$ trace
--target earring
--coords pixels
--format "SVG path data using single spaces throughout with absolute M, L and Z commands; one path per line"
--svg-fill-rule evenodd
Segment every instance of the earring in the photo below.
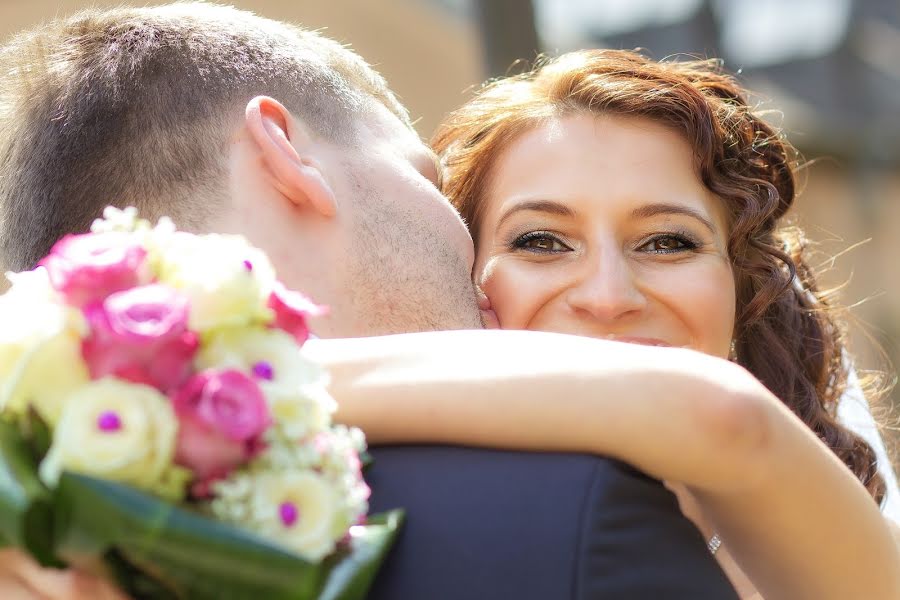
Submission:
M 737 362 L 738 358 L 736 348 L 736 342 L 733 338 L 730 345 L 730 352 L 729 350 L 728 360 L 732 362 Z

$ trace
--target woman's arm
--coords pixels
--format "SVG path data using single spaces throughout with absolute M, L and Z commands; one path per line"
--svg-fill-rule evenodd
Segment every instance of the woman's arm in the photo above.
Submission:
M 307 348 L 333 372 L 333 392 L 340 405 L 338 420 L 363 427 L 372 443 L 452 443 L 516 449 L 589 452 L 619 458 L 660 479 L 684 482 L 693 492 L 728 546 L 765 598 L 900 598 L 900 553 L 875 504 L 852 474 L 803 424 L 746 371 L 731 363 L 686 350 L 645 347 L 563 335 L 508 331 L 465 331 L 312 342 Z
M 723 369 L 744 374 L 741 368 L 694 352 L 673 350 L 661 356 L 658 349 L 565 335 L 515 331 L 458 331 L 310 342 L 306 347 L 332 373 L 332 393 L 339 402 L 338 420 L 363 427 L 372 443 L 449 443 L 537 450 L 592 452 L 620 458 L 660 478 L 682 481 L 700 478 L 705 487 L 733 486 L 736 463 L 754 455 L 765 433 L 761 404 L 748 401 L 762 387 L 750 377 L 718 377 L 722 381 L 735 383 L 725 394 L 706 394 L 704 374 Z M 636 433 L 656 432 L 653 441 Z M 697 462 L 706 463 L 702 473 L 697 473 Z

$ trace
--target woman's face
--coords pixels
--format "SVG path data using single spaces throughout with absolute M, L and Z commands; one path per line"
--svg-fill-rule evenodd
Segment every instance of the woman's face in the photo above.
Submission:
M 487 295 L 502 328 L 537 330 L 622 340 L 628 342 L 687 347 L 721 357 L 728 356 L 734 323 L 735 288 L 727 250 L 726 219 L 723 204 L 699 182 L 692 165 L 692 149 L 678 134 L 650 120 L 609 116 L 575 115 L 554 120 L 519 137 L 499 158 L 495 166 L 477 242 L 475 281 Z

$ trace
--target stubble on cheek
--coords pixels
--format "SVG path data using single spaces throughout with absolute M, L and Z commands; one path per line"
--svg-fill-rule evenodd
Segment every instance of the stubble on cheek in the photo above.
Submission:
M 434 227 L 423 226 L 421 215 L 393 207 L 364 217 L 354 227 L 358 233 L 354 238 L 349 267 L 353 284 L 351 294 L 354 305 L 371 320 L 370 326 L 380 333 L 392 333 L 457 329 L 476 329 L 482 326 L 475 290 L 470 277 L 469 265 Z

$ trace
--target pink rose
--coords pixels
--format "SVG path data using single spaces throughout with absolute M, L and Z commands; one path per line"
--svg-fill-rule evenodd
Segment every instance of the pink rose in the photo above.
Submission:
M 50 254 L 39 263 L 47 269 L 52 284 L 64 297 L 70 305 L 82 307 L 90 303 L 104 300 L 109 294 L 148 282 L 150 277 L 145 265 L 147 251 L 131 236 L 123 232 L 105 232 L 79 235 L 68 235 L 54 245 Z
M 245 463 L 262 448 L 262 436 L 272 421 L 267 402 L 261 390 L 254 380 L 238 370 L 231 369 L 221 370 L 210 369 L 197 374 L 172 396 L 173 408 L 180 422 L 176 448 L 176 462 L 192 470 L 202 490 L 205 482 L 226 476 L 232 469 Z
M 82 343 L 82 355 L 88 366 L 91 377 L 96 379 L 109 374 L 126 380 L 151 385 L 166 393 L 182 384 L 191 375 L 193 359 L 199 345 L 197 335 L 187 330 L 188 301 L 184 296 L 165 286 L 154 284 L 111 294 L 101 303 L 85 306 L 84 313 L 90 327 L 90 334 Z
M 288 289 L 277 281 L 268 301 L 268 307 L 275 311 L 275 321 L 274 326 L 290 334 L 302 345 L 309 337 L 309 329 L 306 318 L 327 314 L 327 308 L 315 304 L 307 297 L 300 293 Z

